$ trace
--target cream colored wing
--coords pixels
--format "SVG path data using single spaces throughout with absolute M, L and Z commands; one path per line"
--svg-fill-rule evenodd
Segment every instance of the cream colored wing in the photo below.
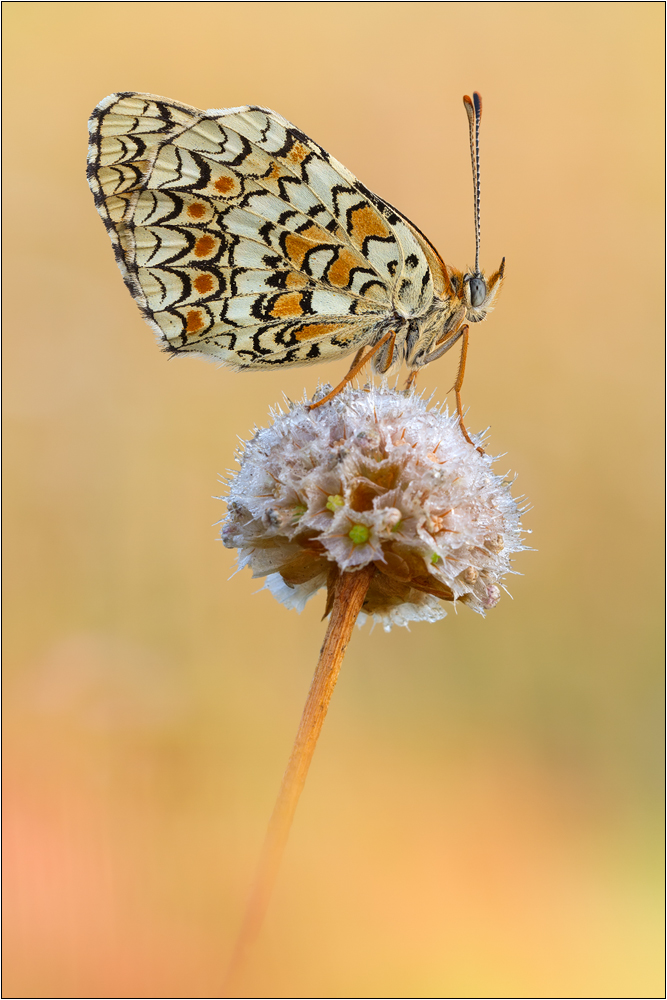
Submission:
M 389 325 L 426 314 L 442 282 L 437 257 L 430 245 L 406 219 L 362 186 L 350 172 L 278 114 L 255 106 L 206 112 L 153 95 L 115 94 L 100 103 L 90 120 L 89 182 L 99 211 L 107 227 L 125 281 L 144 314 L 168 350 L 204 354 L 239 368 L 307 364 L 351 352 Z

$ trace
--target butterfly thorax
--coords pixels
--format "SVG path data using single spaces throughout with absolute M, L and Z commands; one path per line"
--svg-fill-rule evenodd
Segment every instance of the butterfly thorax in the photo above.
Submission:
M 395 315 L 392 321 L 388 319 L 379 324 L 373 335 L 372 343 L 376 343 L 390 331 L 394 333 L 394 338 L 380 349 L 370 363 L 377 374 L 388 375 L 395 374 L 403 364 L 412 369 L 419 368 L 430 362 L 430 355 L 440 342 L 447 339 L 451 332 L 460 328 L 465 318 L 465 306 L 457 298 L 444 298 L 434 297 L 427 310 L 420 315 L 410 317 Z
M 425 311 L 419 316 L 395 318 L 395 341 L 387 343 L 373 359 L 373 369 L 380 374 L 393 374 L 403 362 L 411 369 L 421 368 L 440 357 L 457 342 L 466 324 L 481 322 L 491 310 L 496 296 L 502 283 L 504 272 L 504 259 L 499 268 L 487 281 L 483 272 L 469 269 L 464 273 L 441 263 L 442 287 L 436 287 L 434 295 Z M 377 331 L 373 341 L 378 341 L 392 325 L 386 320 Z

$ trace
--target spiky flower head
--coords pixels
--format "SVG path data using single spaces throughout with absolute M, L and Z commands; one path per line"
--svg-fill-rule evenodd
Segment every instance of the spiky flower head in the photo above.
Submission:
M 310 411 L 306 400 L 274 412 L 271 426 L 257 431 L 237 455 L 241 469 L 229 480 L 228 510 L 222 532 L 224 545 L 239 549 L 239 569 L 249 564 L 255 577 L 266 577 L 269 590 L 287 606 L 301 610 L 308 599 L 325 586 L 331 596 L 337 575 L 374 563 L 375 569 L 363 610 L 387 629 L 414 620 L 436 621 L 446 615 L 443 602 L 458 601 L 483 614 L 499 602 L 501 578 L 510 570 L 510 555 L 526 547 L 521 542 L 520 510 L 510 491 L 510 482 L 491 472 L 492 459 L 464 441 L 457 418 L 441 407 L 429 408 L 421 397 L 383 388 L 346 389 L 330 402 Z M 321 398 L 331 387 L 323 385 L 314 399 Z

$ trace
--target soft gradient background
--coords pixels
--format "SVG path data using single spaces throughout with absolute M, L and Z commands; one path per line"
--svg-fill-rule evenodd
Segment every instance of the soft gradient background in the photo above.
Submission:
M 447 260 L 464 267 L 474 251 L 467 125 L 460 97 L 476 87 L 484 95 L 482 264 L 488 269 L 507 256 L 507 280 L 497 311 L 473 335 L 464 396 L 473 430 L 492 425 L 491 447 L 535 506 L 525 519 L 537 551 L 518 556 L 512 594 L 484 620 L 467 611 L 407 630 L 355 632 L 299 811 L 272 907 L 240 997 L 661 997 L 660 763 L 662 242 L 662 3 L 296 3 L 5 3 L 6 797 L 6 997 L 216 997 L 323 634 L 321 596 L 300 617 L 283 609 L 244 572 L 231 580 L 234 558 L 217 540 L 219 475 L 233 465 L 234 448 L 277 400 L 342 376 L 348 362 L 317 369 L 241 376 L 198 361 L 171 362 L 159 352 L 122 282 L 85 181 L 86 120 L 99 99 L 116 90 L 148 91 L 206 108 L 258 103 L 280 110 L 425 230 Z M 449 357 L 425 371 L 419 385 L 442 396 L 454 380 L 455 358 Z

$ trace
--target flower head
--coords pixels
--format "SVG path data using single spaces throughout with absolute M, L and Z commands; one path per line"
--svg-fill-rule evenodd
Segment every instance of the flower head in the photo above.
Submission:
M 481 613 L 499 603 L 501 578 L 510 571 L 510 555 L 522 549 L 519 506 L 510 491 L 510 483 L 491 472 L 492 459 L 469 445 L 461 434 L 457 417 L 440 408 L 429 408 L 421 397 L 383 388 L 346 389 L 328 403 L 310 411 L 305 401 L 274 412 L 271 426 L 257 431 L 238 456 L 240 469 L 229 481 L 228 511 L 221 535 L 226 546 L 239 549 L 239 568 L 250 565 L 254 577 L 267 577 L 267 586 L 285 605 L 301 610 L 309 598 L 324 586 L 330 588 L 340 572 L 353 571 L 373 562 L 376 568 L 363 610 L 387 628 L 417 619 L 435 621 L 446 615 L 442 602 L 458 601 Z M 319 390 L 320 397 L 330 389 L 326 385 Z

